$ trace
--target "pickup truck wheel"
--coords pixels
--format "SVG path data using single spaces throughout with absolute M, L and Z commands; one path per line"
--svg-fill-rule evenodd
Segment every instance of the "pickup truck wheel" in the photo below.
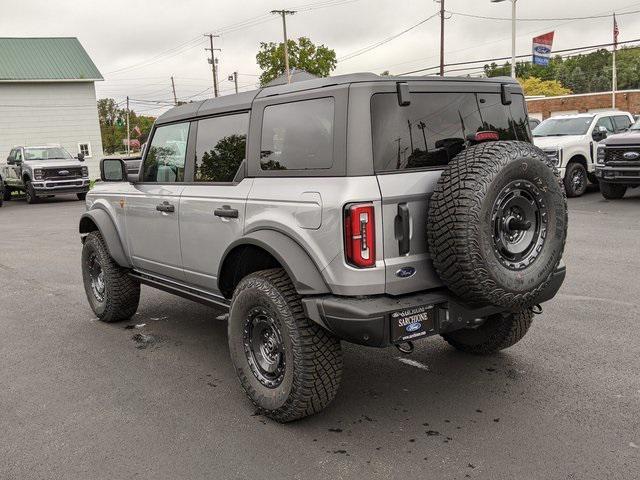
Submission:
M 9 187 L 5 186 L 3 193 L 2 198 L 4 201 L 10 201 L 11 199 L 12 191 Z
M 83 201 L 87 200 L 86 199 L 87 193 L 85 192 L 81 193 L 78 193 L 77 196 L 78 200 Z
M 488 317 L 484 323 L 477 327 L 464 329 L 441 335 L 445 340 L 456 349 L 464 352 L 479 355 L 485 355 L 492 354 L 512 346 L 525 336 L 533 320 L 533 314 L 529 309 L 514 313 L 502 313 Z
M 110 255 L 102 237 L 99 232 L 95 231 L 88 234 L 84 242 L 82 253 L 82 272 L 85 291 L 92 310 L 102 322 L 113 322 L 130 319 L 134 315 L 138 308 L 140 293 L 140 284 L 129 276 L 126 269 L 119 266 Z
M 615 184 L 602 181 L 601 180 L 600 185 L 601 193 L 605 199 L 619 199 L 623 198 L 627 190 L 627 186 L 623 185 Z
M 436 270 L 443 282 L 456 294 L 468 302 L 482 305 L 491 304 L 518 311 L 536 303 L 536 299 L 549 284 L 556 269 L 561 260 L 566 238 L 568 217 L 564 190 L 548 159 L 543 152 L 527 142 L 502 142 L 488 142 L 467 148 L 451 161 L 441 176 L 429 203 L 427 226 L 428 244 Z
M 578 163 L 570 163 L 567 167 L 563 181 L 566 191 L 567 197 L 577 197 L 583 195 L 587 189 L 588 179 L 587 171 L 583 165 Z
M 261 413 L 279 422 L 289 422 L 321 411 L 335 398 L 340 384 L 342 372 L 342 356 L 340 340 L 304 316 L 300 298 L 284 269 L 269 269 L 250 274 L 239 282 L 232 299 L 228 327 L 228 339 L 231 358 L 242 386 L 250 400 L 256 405 Z
M 28 204 L 34 204 L 39 202 L 39 198 L 38 198 L 32 185 L 30 181 L 26 181 L 25 184 L 25 188 L 26 200 Z

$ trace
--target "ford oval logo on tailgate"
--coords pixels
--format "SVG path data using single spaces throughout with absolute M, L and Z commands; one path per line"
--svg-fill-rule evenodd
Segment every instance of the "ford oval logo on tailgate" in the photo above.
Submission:
M 408 278 L 412 276 L 416 273 L 416 269 L 412 267 L 404 267 L 396 271 L 395 275 L 400 278 Z
M 627 160 L 635 160 L 639 158 L 640 158 L 640 153 L 633 151 L 629 151 L 631 152 L 625 152 L 623 155 L 623 157 Z
M 420 329 L 421 327 L 421 323 L 417 322 L 416 323 L 412 323 L 408 325 L 405 327 L 407 332 L 414 332 Z

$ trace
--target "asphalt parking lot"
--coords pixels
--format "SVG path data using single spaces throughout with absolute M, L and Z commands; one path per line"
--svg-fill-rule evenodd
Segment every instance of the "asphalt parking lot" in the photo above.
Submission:
M 437 337 L 421 342 L 412 356 L 402 357 L 396 349 L 374 350 L 345 344 L 345 367 L 342 387 L 334 403 L 319 415 L 286 426 L 255 415 L 239 386 L 228 357 L 225 324 L 218 311 L 145 287 L 134 323 L 143 327 L 98 323 L 88 307 L 81 282 L 77 222 L 85 204 L 69 197 L 29 206 L 22 200 L 7 202 L 0 212 L 0 479 L 68 478 L 241 479 L 248 478 L 623 479 L 640 477 L 640 192 L 631 191 L 623 201 L 607 202 L 596 191 L 570 201 L 570 232 L 565 257 L 569 275 L 560 293 L 545 309 L 523 341 L 496 357 L 480 358 L 457 353 Z M 140 345 L 132 337 L 137 333 L 150 334 L 156 341 Z

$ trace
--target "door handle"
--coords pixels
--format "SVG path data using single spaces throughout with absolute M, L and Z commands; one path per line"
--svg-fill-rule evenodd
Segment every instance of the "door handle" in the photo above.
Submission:
M 214 211 L 214 215 L 219 217 L 228 218 L 238 218 L 239 214 L 239 213 L 237 209 L 233 209 L 228 205 L 224 205 L 223 207 L 215 209 Z
M 156 206 L 156 210 L 162 212 L 171 213 L 175 212 L 175 206 L 166 201 L 163 202 L 163 203 Z
M 406 203 L 398 204 L 398 212 L 394 224 L 395 236 L 398 241 L 399 255 L 407 255 L 410 251 L 410 216 L 408 207 Z

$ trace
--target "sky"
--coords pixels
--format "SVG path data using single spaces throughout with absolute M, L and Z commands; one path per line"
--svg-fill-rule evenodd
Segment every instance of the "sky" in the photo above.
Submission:
M 438 65 L 440 30 L 438 11 L 441 5 L 433 0 L 141 0 L 134 1 L 57 0 L 2 0 L 1 36 L 14 37 L 72 36 L 78 38 L 106 79 L 96 84 L 98 98 L 111 97 L 122 103 L 127 95 L 132 98 L 131 107 L 140 114 L 159 115 L 173 99 L 170 79 L 173 75 L 178 100 L 196 100 L 213 96 L 211 67 L 207 62 L 208 33 L 220 33 L 214 44 L 218 48 L 220 89 L 222 95 L 233 94 L 234 87 L 227 77 L 237 70 L 241 90 L 255 89 L 260 71 L 254 61 L 260 42 L 282 42 L 282 23 L 280 17 L 269 14 L 274 9 L 298 10 L 296 14 L 286 17 L 289 39 L 307 35 L 315 44 L 323 44 L 335 50 L 339 61 L 335 74 L 369 71 L 377 73 L 387 70 L 395 74 Z M 639 11 L 618 17 L 621 41 L 640 39 L 640 1 L 622 0 L 517 0 L 517 54 L 530 54 L 533 36 L 555 30 L 554 50 L 612 42 L 612 18 L 569 20 L 561 19 Z M 511 2 L 493 3 L 488 0 L 445 0 L 445 10 L 449 11 L 445 25 L 445 63 L 452 63 L 511 55 Z M 350 56 L 392 37 L 431 16 L 435 16 L 406 33 L 356 56 Z M 452 75 L 481 74 L 481 64 L 464 71 L 448 72 Z M 497 17 L 501 19 L 482 19 L 458 14 Z

